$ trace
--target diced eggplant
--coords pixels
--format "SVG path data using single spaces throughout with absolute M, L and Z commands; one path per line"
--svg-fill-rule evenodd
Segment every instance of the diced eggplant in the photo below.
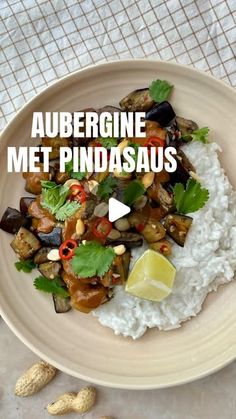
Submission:
M 16 253 L 20 258 L 24 260 L 32 257 L 41 246 L 40 242 L 35 236 L 35 235 L 25 228 L 21 227 L 16 235 L 14 239 L 11 243 L 11 246 Z
M 131 252 L 129 250 L 125 250 L 127 251 L 121 256 L 122 260 L 123 269 L 124 273 L 124 277 L 126 281 L 127 280 L 129 272 L 129 269 L 131 257 Z
M 182 247 L 183 247 L 186 239 L 187 234 L 191 226 L 192 222 L 193 221 L 191 217 L 183 215 L 173 214 L 168 214 L 163 220 L 163 225 L 166 230 L 168 234 L 176 243 Z
M 163 226 L 160 222 L 152 218 L 150 218 L 144 227 L 141 232 L 143 236 L 148 243 L 153 243 L 164 238 L 166 234 L 165 228 Z
M 36 195 L 40 194 L 42 190 L 41 181 L 47 181 L 52 179 L 52 175 L 51 172 L 43 172 L 44 168 L 42 163 L 36 164 L 38 165 L 36 166 L 40 168 L 40 172 L 25 172 L 24 171 L 23 176 L 26 181 L 25 188 L 26 191 L 35 195 Z
M 71 310 L 70 299 L 69 297 L 65 297 L 67 298 L 54 294 L 53 293 L 53 298 L 54 306 L 56 313 L 65 313 Z
M 162 128 L 158 122 L 151 120 L 146 120 L 145 125 L 145 130 L 147 139 L 148 138 L 154 137 L 158 137 L 163 140 L 167 139 L 166 138 L 166 131 L 163 127 Z M 141 141 L 142 139 L 141 145 L 143 145 L 143 140 L 146 141 L 145 137 L 144 140 L 142 137 Z
M 0 222 L 0 228 L 5 231 L 9 233 L 14 234 L 23 226 L 24 227 L 29 227 L 30 225 L 30 219 L 26 217 L 17 210 L 13 208 L 8 207 L 4 213 Z
M 156 105 L 152 108 L 146 113 L 146 120 L 149 120 L 157 122 L 163 127 L 165 127 L 169 125 L 171 121 L 176 117 L 175 113 L 170 103 L 166 101 Z
M 109 105 L 107 105 L 103 107 L 98 109 L 97 110 L 98 115 L 100 116 L 101 113 L 106 112 L 110 112 L 108 113 L 112 114 L 115 112 L 119 112 L 120 114 L 121 110 L 120 108 Z
M 20 200 L 20 210 L 21 214 L 26 215 L 28 215 L 28 209 L 30 205 L 35 199 L 36 198 L 28 197 L 22 197 Z
M 136 233 L 124 232 L 122 232 L 120 238 L 114 240 L 112 239 L 107 238 L 106 243 L 107 245 L 111 244 L 114 246 L 122 244 L 124 244 L 127 249 L 135 248 L 138 247 L 142 246 L 143 242 L 143 239 L 141 235 Z
M 55 178 L 56 183 L 59 184 L 64 184 L 69 178 L 70 180 L 70 176 L 69 173 L 65 172 L 56 171 Z
M 54 247 L 58 247 L 61 245 L 62 241 L 62 231 L 61 227 L 56 227 L 49 233 L 38 233 L 38 237 L 40 240 L 43 246 Z
M 150 244 L 150 248 L 156 251 L 157 251 L 165 256 L 170 256 L 172 253 L 172 248 L 171 243 L 167 240 L 164 239 L 157 242 L 153 243 Z
M 176 119 L 176 121 L 178 128 L 181 132 L 182 136 L 187 136 L 193 132 L 194 131 L 198 129 L 198 126 L 194 121 L 190 120 L 177 116 Z M 191 137 L 188 138 L 191 140 Z
M 140 89 L 133 91 L 121 100 L 119 104 L 122 110 L 125 111 L 133 111 L 131 112 L 141 111 L 146 112 L 150 110 L 153 106 L 155 102 L 153 100 L 150 96 L 149 93 L 149 89 L 147 88 L 142 88 L 144 89 Z
M 38 250 L 39 251 L 35 254 L 34 259 L 34 263 L 37 265 L 47 262 L 48 262 L 48 260 L 47 256 L 51 249 L 50 247 L 43 247 Z
M 61 266 L 60 262 L 55 262 L 50 261 L 43 263 L 38 266 L 38 269 L 41 274 L 47 278 L 52 280 L 59 276 L 61 270 Z
M 42 146 L 45 147 L 52 147 L 52 150 L 49 155 L 49 159 L 52 160 L 57 159 L 60 155 L 60 147 L 69 147 L 70 145 L 70 140 L 67 138 L 63 138 L 58 136 L 53 138 L 46 137 L 42 138 Z
M 181 150 L 179 150 L 177 155 L 176 157 L 177 167 L 175 172 L 173 172 L 169 173 L 170 177 L 170 182 L 173 186 L 177 183 L 183 183 L 185 186 L 190 176 L 189 172 L 191 171 L 195 172 L 195 168 L 194 167 L 188 159 L 184 152 Z
M 157 180 L 156 181 L 156 177 L 155 177 L 155 181 L 147 191 L 148 196 L 153 200 L 159 204 L 166 212 L 170 212 L 174 210 L 175 208 L 173 196 L 172 192 L 170 192 L 166 189 L 162 183 Z

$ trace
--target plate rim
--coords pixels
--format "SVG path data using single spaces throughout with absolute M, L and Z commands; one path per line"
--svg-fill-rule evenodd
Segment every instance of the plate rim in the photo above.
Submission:
M 216 372 L 228 365 L 236 359 L 236 354 L 230 354 L 224 358 L 226 360 L 221 360 L 217 363 L 211 361 L 209 366 L 204 371 L 191 373 L 188 378 L 173 379 L 164 384 L 143 384 L 139 383 L 138 385 L 122 383 L 124 384 L 115 383 L 106 379 L 101 379 L 92 377 L 76 372 L 68 367 L 64 366 L 47 355 L 33 344 L 31 343 L 29 338 L 25 337 L 23 331 L 19 331 L 17 327 L 3 309 L 0 301 L 0 313 L 3 319 L 15 335 L 33 352 L 38 356 L 53 365 L 60 370 L 70 375 L 95 384 L 107 387 L 114 388 L 134 390 L 149 390 L 167 388 L 184 384 L 200 379 Z M 21 107 L 11 118 L 1 132 L 0 137 L 0 141 L 12 127 L 16 119 L 22 115 L 32 104 L 44 96 L 45 92 L 48 92 L 59 85 L 62 82 L 80 74 L 83 74 L 91 70 L 95 72 L 98 67 L 101 70 L 106 69 L 110 66 L 121 66 L 130 64 L 134 65 L 134 63 L 143 65 L 145 63 L 158 65 L 167 65 L 170 67 L 179 69 L 181 68 L 193 74 L 199 75 L 207 80 L 218 84 L 227 89 L 229 93 L 236 95 L 236 91 L 234 88 L 223 81 L 206 72 L 197 69 L 189 65 L 183 65 L 173 61 L 167 61 L 155 59 L 148 59 L 145 58 L 141 59 L 112 60 L 102 63 L 93 64 L 74 71 L 54 81 L 34 96 Z

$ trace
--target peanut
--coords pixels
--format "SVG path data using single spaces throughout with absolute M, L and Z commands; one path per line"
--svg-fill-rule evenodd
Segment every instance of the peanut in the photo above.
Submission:
M 98 188 L 99 184 L 96 180 L 89 180 L 88 183 L 88 188 L 90 192 L 94 195 L 98 194 L 97 193 Z
M 85 231 L 85 227 L 84 222 L 80 219 L 78 219 L 76 223 L 76 234 L 79 236 L 83 235 L 83 234 Z
M 17 381 L 15 387 L 15 395 L 24 397 L 29 396 L 34 394 L 40 390 L 50 382 L 56 373 L 57 369 L 44 361 L 39 361 L 27 370 Z
M 113 173 L 115 175 L 113 176 L 119 179 L 131 179 L 132 175 L 132 173 L 124 172 L 125 171 L 119 172 L 116 168 Z
M 118 245 L 114 247 L 113 248 L 114 251 L 117 256 L 120 256 L 124 254 L 126 250 L 125 246 L 122 244 L 120 245 Z
M 114 224 L 117 230 L 118 230 L 122 232 L 129 230 L 130 226 L 131 227 L 129 222 L 127 218 L 121 218 L 117 220 L 116 221 Z
M 141 180 L 144 187 L 146 189 L 151 186 L 154 180 L 155 173 L 153 172 L 147 172 L 149 173 L 145 173 L 145 174 L 142 178 L 142 180 Z
M 76 179 L 70 179 L 68 180 L 63 184 L 69 188 L 73 185 L 80 185 L 80 182 Z
M 61 259 L 59 254 L 59 250 L 57 249 L 51 249 L 47 255 L 47 259 L 51 261 L 59 261 Z
M 129 145 L 129 140 L 127 139 L 125 139 L 119 143 L 118 146 L 117 146 L 121 154 L 123 154 L 124 149 Z
M 71 392 L 62 394 L 56 401 L 48 405 L 47 408 L 48 413 L 52 415 L 62 415 L 67 413 L 74 412 L 81 414 L 85 413 L 90 410 L 93 406 L 95 402 L 96 396 L 96 392 L 95 388 L 91 387 L 86 387 L 81 389 L 78 393 Z
M 112 229 L 107 237 L 109 239 L 116 240 L 120 238 L 121 237 L 121 233 L 117 230 L 116 229 Z
M 109 210 L 108 204 L 104 202 L 102 202 L 96 206 L 94 210 L 94 216 L 99 217 L 104 217 L 108 212 L 108 208 Z

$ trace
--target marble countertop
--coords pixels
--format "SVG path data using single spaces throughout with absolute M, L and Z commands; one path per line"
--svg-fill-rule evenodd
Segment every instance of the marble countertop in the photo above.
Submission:
M 236 377 L 236 362 L 213 375 L 190 384 L 167 389 L 147 391 L 135 391 L 119 390 L 95 386 L 98 391 L 97 403 L 92 411 L 84 415 L 84 419 L 97 419 L 105 415 L 110 415 L 115 419 L 236 419 L 236 393 L 235 389 Z M 45 406 L 59 395 L 67 391 L 77 391 L 83 386 L 87 384 L 83 381 L 69 376 L 61 372 L 56 375 L 55 379 L 37 394 L 27 398 L 14 397 L 14 386 L 17 379 L 22 372 L 38 360 L 37 356 L 15 337 L 6 324 L 0 319 L 0 399 L 0 419 L 48 419 L 52 417 L 47 413 Z M 62 417 L 66 419 L 78 419 L 79 415 L 71 413 Z

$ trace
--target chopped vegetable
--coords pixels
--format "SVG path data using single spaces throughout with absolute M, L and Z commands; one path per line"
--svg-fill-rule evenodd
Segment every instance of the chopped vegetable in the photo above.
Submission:
M 83 278 L 97 276 L 101 276 L 105 274 L 109 269 L 115 257 L 115 253 L 113 249 L 109 247 L 107 248 L 103 246 L 99 243 L 94 241 L 88 241 L 84 244 L 82 244 L 75 250 L 75 255 L 72 259 L 72 267 L 74 271 L 78 275 Z
M 146 89 L 140 89 L 133 91 L 130 93 L 119 102 L 120 106 L 123 111 L 133 111 L 131 112 L 141 111 L 145 112 L 149 110 L 154 104 L 154 102 L 150 95 L 149 89 L 144 88 Z
M 68 239 L 62 243 L 59 249 L 59 254 L 61 259 L 64 260 L 69 260 L 73 257 L 75 253 L 75 249 L 77 248 L 77 243 L 76 241 L 72 239 Z
M 100 197 L 100 198 L 105 200 L 109 198 L 109 196 L 113 193 L 115 188 L 117 185 L 117 181 L 111 176 L 109 176 L 101 182 L 98 187 L 97 193 Z
M 71 298 L 60 296 L 62 295 L 54 294 L 53 295 L 54 308 L 57 314 L 58 313 L 65 313 L 71 310 L 70 299 Z
M 155 147 L 156 149 L 156 154 L 158 154 L 158 149 L 159 147 L 163 148 L 165 145 L 165 141 L 162 139 L 158 137 L 151 137 L 146 140 L 144 144 L 145 147 L 148 147 L 149 151 L 149 155 L 150 153 L 150 149 L 151 147 Z
M 190 178 L 187 183 L 185 190 L 184 185 L 178 182 L 174 187 L 173 192 L 174 190 L 174 199 L 176 206 L 178 212 L 182 214 L 186 214 L 198 211 L 200 209 L 204 206 L 207 201 L 209 197 L 209 192 L 206 188 L 202 188 L 200 183 L 195 180 Z
M 58 262 L 47 261 L 47 262 L 40 264 L 38 268 L 40 273 L 45 277 L 49 279 L 54 279 L 59 276 L 61 269 L 61 264 Z
M 129 206 L 130 206 L 141 196 L 145 193 L 145 189 L 143 185 L 140 181 L 136 180 L 134 180 L 128 184 L 124 191 L 124 203 Z
M 156 81 L 153 81 L 149 87 L 149 93 L 151 97 L 155 102 L 160 103 L 166 100 L 169 96 L 173 88 L 173 84 L 172 86 L 168 81 L 164 80 L 157 79 Z
M 191 226 L 192 222 L 192 218 L 188 216 L 175 214 L 168 214 L 163 220 L 163 224 L 169 236 L 179 245 L 183 247 L 186 239 L 187 234 Z
M 166 233 L 165 229 L 161 223 L 155 219 L 150 218 L 144 227 L 141 231 L 141 233 L 145 239 L 148 243 L 153 243 L 164 238 Z
M 13 208 L 8 207 L 4 213 L 0 222 L 0 228 L 5 231 L 9 233 L 14 234 L 18 231 L 20 227 L 29 227 L 30 225 L 30 219 L 26 217 L 20 212 L 17 210 Z
M 69 295 L 68 291 L 62 286 L 62 282 L 59 277 L 52 280 L 51 280 L 43 276 L 38 276 L 40 277 L 35 278 L 34 283 L 35 288 L 41 291 L 47 292 L 48 293 L 52 293 L 56 295 L 60 295 L 62 297 L 68 297 Z
M 60 227 L 56 227 L 49 233 L 38 233 L 38 236 L 43 246 L 55 247 L 59 247 L 61 245 L 62 239 L 62 230 Z
M 21 227 L 16 235 L 14 239 L 11 243 L 11 246 L 16 253 L 20 258 L 24 260 L 32 257 L 34 254 L 40 247 L 41 246 L 39 241 L 35 236 L 35 235 L 28 230 L 23 227 Z
M 72 200 L 79 202 L 81 204 L 86 201 L 86 193 L 83 187 L 83 186 L 75 184 L 70 187 L 70 194 L 69 199 Z
M 146 113 L 146 120 L 158 122 L 162 127 L 166 127 L 175 117 L 175 113 L 170 103 L 166 101 L 156 105 Z
M 92 231 L 95 236 L 101 239 L 105 239 L 109 234 L 112 229 L 112 224 L 106 217 L 102 217 L 97 219 L 93 225 Z
M 26 273 L 30 273 L 36 266 L 32 259 L 29 259 L 25 260 L 19 261 L 15 263 L 15 268 L 16 266 L 17 271 L 22 271 Z
M 65 221 L 65 220 L 73 215 L 81 206 L 79 202 L 74 201 L 70 202 L 71 201 L 66 201 L 66 203 L 62 206 L 60 208 L 55 215 L 57 220 L 61 221 Z

